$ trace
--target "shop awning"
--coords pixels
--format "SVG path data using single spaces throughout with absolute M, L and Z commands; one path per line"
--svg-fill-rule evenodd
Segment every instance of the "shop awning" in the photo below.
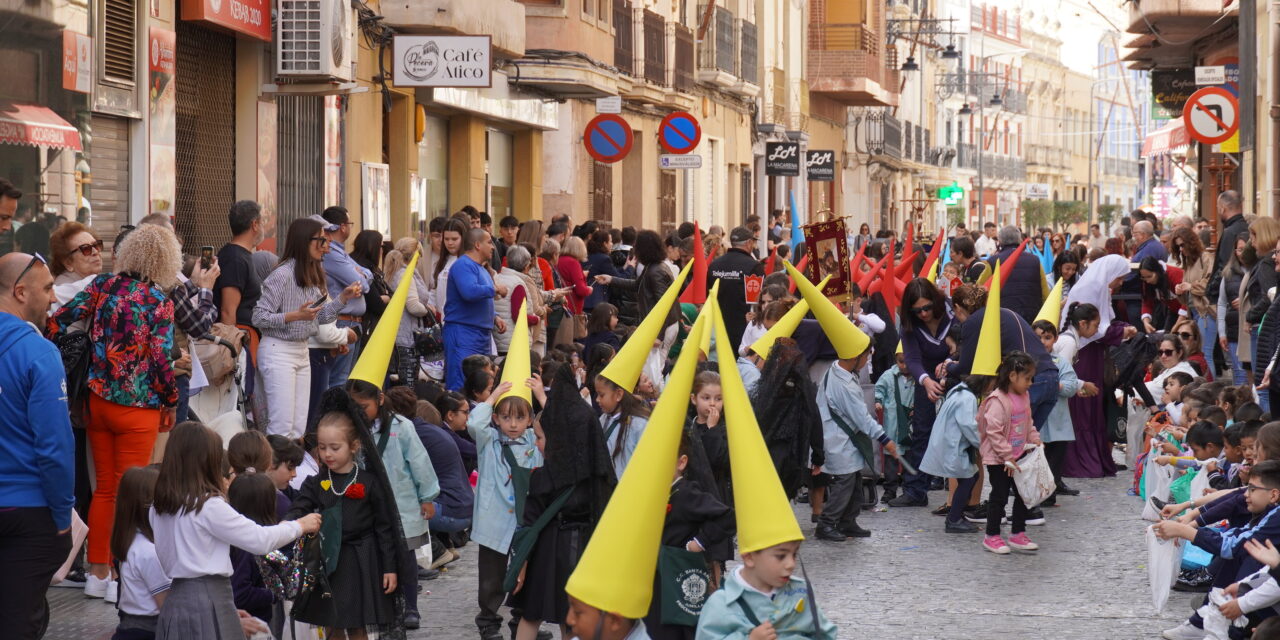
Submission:
M 78 130 L 49 108 L 40 105 L 7 103 L 0 102 L 0 144 L 39 146 L 61 149 L 83 150 Z
M 1176 151 L 1186 147 L 1190 144 L 1191 140 L 1189 133 L 1182 118 L 1177 118 L 1170 121 L 1164 126 L 1146 136 L 1142 149 L 1142 157 L 1148 157 Z

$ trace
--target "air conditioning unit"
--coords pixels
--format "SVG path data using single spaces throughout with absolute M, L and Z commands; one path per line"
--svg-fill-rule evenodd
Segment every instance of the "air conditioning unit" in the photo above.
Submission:
M 279 0 L 276 21 L 276 73 L 281 79 L 327 81 L 353 81 L 356 50 L 355 37 L 357 18 L 348 0 Z

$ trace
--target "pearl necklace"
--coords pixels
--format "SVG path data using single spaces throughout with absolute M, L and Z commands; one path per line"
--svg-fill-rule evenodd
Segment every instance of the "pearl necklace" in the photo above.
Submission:
M 340 492 L 336 491 L 336 486 L 332 480 L 332 469 L 327 469 L 328 478 L 330 483 L 330 490 L 336 495 L 340 497 L 345 495 L 349 488 L 357 482 L 359 470 L 358 464 L 353 465 L 355 471 L 353 477 L 346 487 Z

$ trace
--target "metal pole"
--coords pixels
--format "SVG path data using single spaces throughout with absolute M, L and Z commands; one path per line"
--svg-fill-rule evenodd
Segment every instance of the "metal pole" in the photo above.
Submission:
M 1093 175 L 1094 163 L 1093 140 L 1091 134 L 1089 138 L 1088 160 L 1087 181 L 1086 185 L 1088 208 L 1088 216 L 1089 224 L 1092 225 L 1095 219 Z M 1094 125 L 1094 90 L 1097 85 L 1096 81 L 1090 88 L 1089 101 L 1089 113 L 1087 127 L 1090 130 Z

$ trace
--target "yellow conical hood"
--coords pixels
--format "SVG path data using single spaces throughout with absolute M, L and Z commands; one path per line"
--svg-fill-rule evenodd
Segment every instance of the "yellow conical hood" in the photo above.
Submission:
M 503 364 L 502 375 L 500 382 L 511 382 L 512 388 L 497 400 L 510 396 L 520 397 L 532 405 L 532 390 L 526 384 L 527 379 L 531 378 L 530 347 L 526 300 L 522 302 L 520 310 L 511 339 L 506 359 Z
M 897 345 L 895 352 L 895 355 L 904 353 L 903 348 L 903 344 L 901 340 L 900 340 Z
M 691 390 L 698 360 L 698 348 L 684 348 L 681 353 L 664 390 L 648 421 L 647 426 L 590 539 L 566 586 L 566 593 L 600 610 L 635 619 L 643 618 L 649 612 L 662 532 Z M 704 322 L 692 331 L 686 344 L 696 344 L 702 338 L 697 332 L 710 330 Z
M 1060 320 L 1063 288 L 1063 278 L 1059 278 L 1052 289 L 1049 293 L 1041 309 L 1033 322 L 1041 320 L 1045 320 L 1057 327 Z
M 708 357 L 711 355 L 711 351 L 712 327 L 709 323 L 710 319 L 718 308 L 718 291 L 720 280 L 716 279 L 707 294 L 707 301 L 695 321 L 695 328 L 698 323 L 702 323 L 707 326 L 706 330 L 701 332 L 701 338 L 699 343 L 699 347 L 702 353 Z M 691 330 L 689 336 L 694 335 L 693 330 Z M 685 342 L 688 343 L 688 335 Z
M 1001 307 L 1000 302 L 1001 283 L 1000 278 L 994 278 L 987 300 L 986 308 L 981 327 L 971 371 L 972 375 L 995 375 L 1002 359 L 1002 350 L 1000 330 Z M 998 261 L 994 272 L 999 273 L 1000 265 Z
M 757 551 L 785 542 L 804 539 L 774 466 L 737 367 L 724 364 L 734 362 L 731 344 L 726 340 L 718 340 L 717 347 L 724 406 L 735 508 L 739 551 L 743 553 Z M 724 336 L 725 325 L 721 316 L 717 313 L 714 319 L 717 332 Z
M 795 305 L 764 334 L 751 345 L 750 349 L 763 358 L 767 358 L 769 353 L 777 339 L 791 336 L 809 311 L 809 305 L 807 301 L 802 299 Z M 816 286 L 820 292 L 830 280 L 832 276 L 827 276 Z
M 633 392 L 642 370 L 647 356 L 658 338 L 668 314 L 680 292 L 680 288 L 691 270 L 693 262 L 689 261 L 672 284 L 644 318 L 628 340 L 622 346 L 620 350 L 600 374 L 629 392 Z M 662 265 L 655 265 L 650 268 L 667 268 Z
M 809 304 L 816 318 L 841 359 L 853 358 L 863 353 L 870 346 L 870 338 L 860 330 L 816 287 L 788 262 L 783 262 L 797 286 L 798 290 Z
M 413 284 L 414 270 L 421 253 L 415 253 L 406 267 L 396 290 L 387 305 L 381 318 L 369 337 L 347 379 L 367 381 L 381 389 L 385 380 L 387 370 L 391 360 L 409 289 Z

